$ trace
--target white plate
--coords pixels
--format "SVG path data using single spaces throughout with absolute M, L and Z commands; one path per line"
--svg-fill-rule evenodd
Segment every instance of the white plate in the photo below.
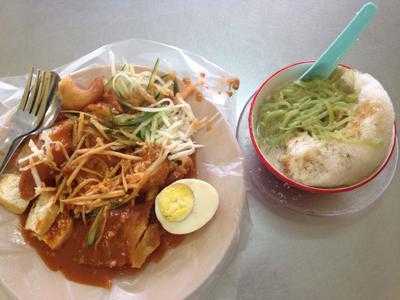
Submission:
M 0 209 L 0 280 L 9 293 L 19 299 L 59 299 L 179 299 L 184 298 L 191 294 L 203 284 L 217 270 L 226 255 L 234 250 L 238 237 L 241 213 L 245 198 L 245 192 L 241 151 L 227 122 L 221 118 L 209 131 L 200 133 L 196 137 L 196 141 L 206 146 L 197 151 L 197 161 L 198 177 L 212 184 L 218 190 L 220 197 L 220 205 L 216 214 L 212 221 L 202 229 L 190 235 L 176 248 L 169 250 L 158 263 L 150 262 L 145 269 L 135 275 L 116 279 L 110 291 L 95 287 L 82 285 L 69 281 L 59 272 L 50 271 L 31 247 L 25 243 L 18 229 L 19 221 L 17 217 L 8 213 L 4 209 Z M 96 76 L 107 75 L 110 67 L 103 66 L 77 71 L 73 76 L 75 80 L 85 83 Z M 212 115 L 218 111 L 215 105 L 207 101 L 198 102 L 193 101 L 193 111 L 198 116 Z

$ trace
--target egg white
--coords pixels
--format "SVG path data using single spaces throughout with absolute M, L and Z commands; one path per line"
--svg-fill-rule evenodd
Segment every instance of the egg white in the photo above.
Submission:
M 185 234 L 190 233 L 199 229 L 209 222 L 215 214 L 219 204 L 219 198 L 218 193 L 214 187 L 207 182 L 197 179 L 184 179 L 174 182 L 172 185 L 179 183 L 187 185 L 192 190 L 194 197 L 194 205 L 192 210 L 188 216 L 184 220 L 177 222 L 168 221 L 162 214 L 159 208 L 159 196 L 156 197 L 155 204 L 155 212 L 157 218 L 165 230 L 173 234 Z

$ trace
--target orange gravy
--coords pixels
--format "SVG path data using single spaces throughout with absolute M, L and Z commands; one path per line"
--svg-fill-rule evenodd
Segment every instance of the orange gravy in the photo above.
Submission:
M 32 232 L 22 229 L 22 233 L 26 242 L 35 249 L 50 270 L 55 271 L 59 271 L 63 273 L 67 279 L 76 282 L 106 288 L 110 288 L 112 284 L 112 279 L 119 276 L 133 274 L 140 271 L 140 269 L 134 269 L 128 266 L 112 268 L 102 267 L 97 267 L 81 264 L 77 262 L 76 255 L 82 249 L 85 238 L 89 225 L 85 225 L 81 219 L 75 219 L 73 233 L 69 239 L 58 249 L 54 250 L 50 249 L 45 243 L 36 238 Z M 151 261 L 158 262 L 167 250 L 175 247 L 181 243 L 185 236 L 172 235 L 167 233 L 163 233 L 161 239 L 161 245 L 152 253 L 147 262 Z M 25 225 L 26 214 L 21 216 L 21 225 Z M 144 264 L 143 268 L 147 267 Z

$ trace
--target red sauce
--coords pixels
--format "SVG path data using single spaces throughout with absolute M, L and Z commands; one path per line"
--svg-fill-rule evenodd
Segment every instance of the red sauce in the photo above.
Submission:
M 85 225 L 80 219 L 76 219 L 74 225 L 74 230 L 72 236 L 58 249 L 52 250 L 43 242 L 39 240 L 29 231 L 22 229 L 22 233 L 26 242 L 35 249 L 50 270 L 55 271 L 59 271 L 63 273 L 67 279 L 76 282 L 106 288 L 110 288 L 112 283 L 112 279 L 119 276 L 133 274 L 142 270 L 140 269 L 134 269 L 128 266 L 111 268 L 105 267 L 96 267 L 79 263 L 76 255 L 85 249 L 83 245 L 89 225 Z M 163 232 L 161 240 L 161 244 L 150 256 L 146 264 L 150 261 L 156 262 L 160 261 L 165 252 L 169 249 L 178 246 L 185 237 L 170 234 Z M 24 225 L 26 217 L 24 214 L 21 218 L 21 224 Z M 144 264 L 143 268 L 147 267 Z
M 32 232 L 22 229 L 22 233 L 26 242 L 35 249 L 50 270 L 62 272 L 67 279 L 76 282 L 110 289 L 113 278 L 142 271 L 139 269 L 134 269 L 128 266 L 127 251 L 128 246 L 126 239 L 123 235 L 123 225 L 126 220 L 126 216 L 132 215 L 133 209 L 127 206 L 110 211 L 108 216 L 103 237 L 96 248 L 93 247 L 89 248 L 86 244 L 86 236 L 90 226 L 91 222 L 85 223 L 80 219 L 74 219 L 73 231 L 71 235 L 62 245 L 59 249 L 53 250 L 49 248 L 46 244 L 38 239 Z M 148 257 L 147 261 L 142 268 L 145 268 L 149 261 L 157 262 L 161 260 L 166 251 L 179 245 L 185 237 L 181 235 L 173 235 L 163 230 L 161 232 L 161 245 Z M 194 156 L 184 164 L 189 164 L 184 167 L 175 167 L 166 180 L 165 185 L 182 178 L 195 177 L 196 173 L 195 157 Z M 153 207 L 150 212 L 149 222 L 153 223 L 157 222 Z M 21 226 L 23 229 L 27 216 L 27 212 L 21 218 Z M 108 230 L 116 233 L 111 235 L 106 234 Z M 136 210 L 140 209 L 137 203 L 134 208 Z M 108 267 L 112 261 L 114 267 Z M 140 199 L 137 199 L 140 204 Z

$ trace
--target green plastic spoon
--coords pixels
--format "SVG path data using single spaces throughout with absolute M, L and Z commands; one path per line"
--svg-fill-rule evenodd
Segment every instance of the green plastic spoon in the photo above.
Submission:
M 378 7 L 372 2 L 368 2 L 361 8 L 345 28 L 319 58 L 300 78 L 300 80 L 309 80 L 316 77 L 324 79 L 328 78 L 330 75 L 336 68 L 339 62 L 357 39 L 360 34 L 367 26 L 375 15 Z

